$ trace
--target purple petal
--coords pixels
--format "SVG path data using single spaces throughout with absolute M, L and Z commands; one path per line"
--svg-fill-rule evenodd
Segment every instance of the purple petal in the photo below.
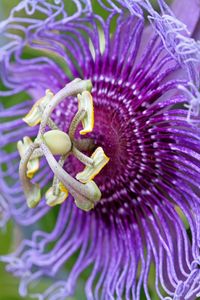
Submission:
M 198 0 L 189 0 L 191 1 L 185 0 L 174 0 L 171 6 L 174 14 L 175 14 L 175 16 L 187 26 L 188 30 L 190 33 L 190 35 L 193 35 L 194 32 L 200 17 L 200 1 Z

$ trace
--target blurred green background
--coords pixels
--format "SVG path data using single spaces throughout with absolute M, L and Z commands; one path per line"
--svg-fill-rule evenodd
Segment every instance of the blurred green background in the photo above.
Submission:
M 31 299 L 29 297 L 23 298 L 19 297 L 18 292 L 18 280 L 5 271 L 3 263 L 0 263 L 0 300 L 16 300 L 23 299 L 27 300 Z M 20 239 L 20 234 L 21 236 L 20 229 L 11 221 L 10 221 L 4 231 L 0 231 L 0 255 L 12 252 L 16 245 Z M 21 1 L 13 0 L 0 0 L 0 21 L 8 17 L 10 11 L 12 7 L 13 7 Z M 76 294 L 74 298 L 67 298 L 73 300 L 85 300 L 84 294 L 84 274 L 80 280 Z M 158 299 L 153 290 L 152 291 L 152 299 L 154 300 Z M 66 0 L 67 5 L 70 5 L 70 0 Z M 96 5 L 98 1 L 93 0 L 93 4 Z M 141 294 L 141 300 L 146 298 Z M 156 8 L 156 0 L 154 0 L 154 5 Z M 46 281 L 40 283 L 42 284 L 46 285 Z M 100 13 L 103 14 L 103 9 Z M 153 287 L 153 282 L 152 285 Z

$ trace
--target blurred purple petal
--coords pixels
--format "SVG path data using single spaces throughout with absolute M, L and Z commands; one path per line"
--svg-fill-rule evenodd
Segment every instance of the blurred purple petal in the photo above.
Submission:
M 178 19 L 186 25 L 191 35 L 194 33 L 198 22 L 199 22 L 200 16 L 200 1 L 198 0 L 189 0 L 191 1 L 185 0 L 174 0 L 171 7 L 172 7 L 173 12 Z

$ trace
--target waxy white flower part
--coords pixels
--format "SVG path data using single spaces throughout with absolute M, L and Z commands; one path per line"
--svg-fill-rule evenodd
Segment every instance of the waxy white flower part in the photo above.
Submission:
M 30 159 L 27 165 L 27 177 L 31 179 L 38 170 L 39 168 L 39 160 L 36 156 L 36 158 L 30 158 Z M 33 143 L 31 139 L 29 137 L 25 136 L 23 139 L 23 141 L 19 141 L 17 144 L 17 148 L 19 152 L 21 158 L 23 158 L 27 150 Z
M 90 165 L 86 166 L 84 170 L 76 175 L 76 177 L 80 182 L 85 183 L 86 183 L 94 179 L 94 178 L 102 169 L 109 161 L 109 159 L 105 154 L 102 148 L 100 147 L 98 147 L 94 152 L 91 157 L 92 161 L 93 161 L 92 165 Z
M 42 115 L 43 112 L 46 106 L 53 97 L 54 96 L 52 92 L 48 89 L 47 89 L 44 97 L 43 97 L 37 101 L 36 102 L 33 106 L 29 112 L 23 119 L 23 121 L 27 123 L 28 125 L 32 127 L 35 126 L 40 123 Z
M 45 196 L 47 205 L 51 206 L 55 206 L 56 205 L 61 204 L 67 199 L 68 195 L 68 192 L 65 188 L 65 191 L 62 191 L 60 187 L 58 187 L 58 192 L 55 193 L 54 188 L 52 187 L 50 187 L 46 193 Z
M 39 203 L 41 199 L 41 190 L 39 185 L 37 184 L 32 184 L 30 183 L 28 188 L 25 190 L 25 194 L 27 202 L 27 206 L 30 208 L 35 208 Z
M 92 95 L 87 91 L 82 92 L 84 93 L 78 95 L 78 106 L 79 110 L 85 110 L 85 115 L 82 120 L 83 129 L 80 132 L 81 135 L 84 135 L 92 131 L 94 126 L 94 111 Z
M 77 198 L 75 198 L 75 202 L 76 206 L 84 211 L 89 211 L 94 208 L 94 205 L 100 201 L 101 197 L 101 193 L 98 187 L 95 183 L 94 181 L 89 181 L 85 186 L 89 189 L 93 196 L 92 199 L 94 201 L 84 200 L 80 200 Z
M 64 132 L 60 130 L 52 130 L 45 132 L 43 136 L 45 142 L 51 151 L 53 155 L 64 155 L 68 153 L 71 149 L 72 145 L 71 141 L 68 135 Z

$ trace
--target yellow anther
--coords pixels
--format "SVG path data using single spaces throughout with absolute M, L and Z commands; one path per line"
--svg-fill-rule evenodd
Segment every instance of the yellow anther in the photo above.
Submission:
M 109 161 L 109 159 L 105 154 L 102 148 L 100 147 L 98 147 L 92 155 L 91 158 L 93 161 L 93 165 L 84 167 L 84 170 L 76 175 L 76 179 L 83 183 L 86 183 L 92 180 L 101 170 Z
M 40 123 L 41 121 L 42 113 L 44 110 L 46 106 L 53 97 L 54 95 L 48 88 L 46 91 L 46 95 L 37 101 L 33 106 L 29 112 L 23 119 L 23 121 L 27 123 L 28 125 L 32 127 Z
M 94 203 L 93 203 L 89 201 L 84 200 L 80 201 L 75 199 L 75 203 L 78 208 L 84 211 L 89 211 L 94 208 Z
M 46 132 L 43 137 L 48 147 L 53 155 L 64 155 L 70 151 L 72 146 L 71 141 L 69 137 L 65 132 L 58 130 L 51 130 L 47 132 Z
M 58 186 L 58 192 L 56 195 L 54 192 L 54 188 L 52 187 L 49 188 L 45 195 L 46 199 L 47 206 L 48 205 L 52 207 L 56 205 L 60 204 L 64 202 L 68 196 L 68 190 L 65 188 L 63 188 L 64 186 L 60 184 Z
M 67 194 L 68 194 L 68 191 L 64 185 L 60 182 L 59 185 L 59 189 L 63 192 Z
M 39 159 L 37 158 L 32 158 L 34 159 L 30 159 L 27 166 L 27 174 L 26 172 L 27 177 L 31 179 L 38 170 L 39 168 Z M 33 144 L 32 140 L 27 136 L 26 135 L 23 139 L 23 141 L 18 141 L 17 146 L 17 148 L 22 159 L 25 154 L 25 153 L 29 147 L 29 146 Z
M 35 208 L 39 203 L 41 199 L 41 193 L 40 186 L 37 184 L 31 184 L 31 190 L 30 190 L 27 192 L 25 192 L 26 196 L 27 204 L 29 208 Z
M 80 199 L 75 199 L 75 202 L 76 206 L 82 210 L 87 211 L 89 211 L 94 208 L 94 206 L 101 198 L 101 193 L 98 187 L 94 181 L 91 181 L 85 184 L 85 185 L 88 189 L 93 195 L 92 201 Z
M 94 111 L 93 100 L 92 96 L 88 91 L 84 91 L 82 94 L 78 94 L 78 105 L 79 111 L 82 110 L 82 109 L 86 111 L 85 117 L 83 118 L 82 122 L 83 128 L 80 132 L 81 135 L 85 135 L 87 133 L 92 131 L 94 126 Z

